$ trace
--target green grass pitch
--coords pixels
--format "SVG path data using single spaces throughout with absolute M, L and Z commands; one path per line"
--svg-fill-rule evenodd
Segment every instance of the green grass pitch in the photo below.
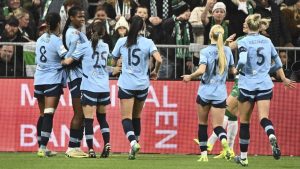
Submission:
M 74 159 L 66 158 L 61 152 L 58 156 L 49 158 L 38 158 L 35 153 L 0 153 L 0 169 L 102 169 L 100 168 L 107 169 L 195 169 L 199 168 L 206 169 L 232 169 L 245 168 L 236 164 L 232 161 L 227 161 L 223 159 L 213 159 L 213 156 L 209 156 L 209 160 L 207 163 L 197 162 L 198 156 L 196 155 L 192 155 L 146 154 L 138 154 L 137 159 L 132 161 L 128 160 L 126 154 L 112 154 L 108 159 Z M 246 169 L 280 169 L 284 168 L 293 169 L 299 169 L 300 165 L 300 157 L 289 157 L 287 156 L 283 157 L 279 160 L 274 160 L 272 156 L 251 156 L 249 159 L 249 165 Z

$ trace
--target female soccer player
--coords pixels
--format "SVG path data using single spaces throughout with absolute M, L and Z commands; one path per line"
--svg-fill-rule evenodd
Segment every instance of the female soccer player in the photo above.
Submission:
M 215 132 L 220 139 L 223 147 L 223 149 L 226 153 L 226 158 L 230 160 L 230 149 L 228 145 L 227 140 L 226 132 L 222 126 L 225 112 L 226 104 L 227 93 L 225 84 L 228 70 L 230 68 L 231 72 L 235 73 L 234 63 L 233 56 L 229 47 L 224 47 L 223 42 L 223 38 L 224 30 L 221 25 L 215 25 L 211 28 L 210 35 L 211 45 L 200 51 L 200 56 L 199 67 L 197 71 L 189 75 L 183 75 L 183 81 L 187 82 L 194 78 L 198 77 L 202 74 L 201 83 L 198 92 L 197 100 L 198 106 L 198 117 L 199 123 L 198 134 L 199 144 L 201 152 L 201 158 L 197 161 L 201 161 L 208 162 L 207 153 L 207 141 L 208 137 L 207 132 L 208 114 L 210 110 L 212 114 L 212 124 Z
M 273 84 L 269 74 L 271 67 L 271 60 L 275 61 L 275 66 L 271 69 L 277 70 L 277 75 L 278 74 L 286 87 L 295 88 L 294 82 L 286 78 L 282 68 L 281 69 L 282 64 L 274 46 L 271 41 L 271 40 L 259 34 L 259 29 L 261 25 L 261 14 L 255 14 L 253 15 L 249 15 L 246 19 L 246 25 L 249 31 L 246 37 L 245 37 L 238 42 L 239 59 L 237 69 L 239 70 L 240 74 L 238 85 L 240 93 L 238 97 L 239 103 L 238 107 L 240 114 L 240 147 L 241 155 L 236 157 L 235 161 L 243 166 L 247 166 L 248 164 L 247 153 L 250 140 L 250 134 L 249 127 L 250 119 L 255 103 L 257 103 L 260 123 L 268 136 L 274 158 L 278 160 L 281 155 L 274 129 L 272 122 L 268 119 L 269 113 L 270 101 L 272 97 L 272 92 Z
M 137 141 L 135 134 L 139 135 L 140 131 L 140 122 L 141 112 L 148 93 L 148 88 L 150 84 L 148 73 L 149 67 L 148 69 L 149 56 L 153 56 L 156 61 L 155 68 L 150 74 L 150 77 L 155 80 L 157 79 L 157 74 L 161 65 L 162 59 L 157 49 L 152 40 L 145 38 L 140 35 L 141 31 L 144 30 L 145 24 L 142 18 L 138 16 L 133 16 L 129 31 L 128 37 L 120 38 L 117 42 L 112 54 L 117 60 L 122 55 L 122 72 L 119 78 L 118 83 L 119 89 L 118 96 L 120 99 L 122 119 L 122 123 L 124 131 L 130 143 L 131 148 L 129 154 L 129 159 L 131 160 L 135 159 L 135 154 L 140 150 L 140 146 Z M 131 120 L 135 118 L 135 122 Z
M 88 40 L 84 43 L 79 45 L 75 52 L 72 54 L 73 58 L 68 58 L 63 61 L 64 64 L 71 64 L 74 60 L 74 58 L 78 58 L 82 59 L 83 76 L 80 88 L 82 93 L 81 102 L 83 107 L 83 111 L 85 119 L 84 122 L 86 142 L 89 149 L 88 153 L 90 158 L 96 158 L 96 154 L 93 148 L 93 113 L 97 111 L 97 119 L 99 123 L 104 142 L 104 146 L 103 151 L 101 155 L 102 158 L 107 158 L 109 155 L 111 147 L 109 142 L 110 140 L 110 135 L 109 126 L 106 120 L 106 105 L 110 104 L 109 74 L 106 68 L 107 64 L 107 58 L 109 53 L 109 49 L 108 44 L 104 43 L 102 38 L 105 34 L 105 22 L 97 21 L 98 22 L 93 22 L 91 26 L 91 44 Z M 116 72 L 117 68 L 114 69 Z
M 80 101 L 81 94 L 80 90 L 80 86 L 82 78 L 82 70 L 80 61 L 77 57 L 73 59 L 78 60 L 67 67 L 67 77 L 69 89 L 71 93 L 73 109 L 74 113 L 71 123 L 70 130 L 70 138 L 68 148 L 66 152 L 66 157 L 76 157 L 78 158 L 87 157 L 89 156 L 80 149 L 80 143 L 82 138 L 83 132 L 82 126 L 84 117 L 82 107 Z M 66 58 L 73 57 L 72 53 L 73 54 L 77 46 L 77 44 L 81 44 L 86 42 L 88 38 L 82 38 L 86 36 L 81 32 L 80 33 L 81 28 L 84 24 L 85 20 L 84 10 L 78 7 L 71 7 L 68 12 L 68 18 L 62 34 L 63 34 L 63 43 L 68 52 L 65 57 Z
M 40 157 L 52 156 L 57 153 L 51 151 L 47 149 L 47 144 L 49 140 L 51 134 L 53 123 L 53 118 L 55 110 L 57 107 L 61 94 L 63 94 L 63 81 L 64 71 L 60 62 L 63 55 L 66 51 L 63 45 L 62 41 L 59 37 L 60 31 L 60 18 L 59 14 L 55 13 L 49 13 L 46 18 L 47 30 L 37 41 L 36 46 L 36 57 L 35 59 L 37 64 L 36 71 L 34 77 L 34 96 L 37 98 L 40 111 L 40 116 L 37 125 L 37 133 L 38 137 L 39 149 L 37 155 Z

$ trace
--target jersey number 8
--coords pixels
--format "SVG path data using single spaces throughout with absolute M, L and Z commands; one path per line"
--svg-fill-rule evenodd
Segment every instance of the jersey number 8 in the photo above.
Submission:
M 40 60 L 42 63 L 46 63 L 47 61 L 47 57 L 45 56 L 46 52 L 45 46 L 41 46 L 40 48 L 40 52 L 41 56 L 40 55 Z

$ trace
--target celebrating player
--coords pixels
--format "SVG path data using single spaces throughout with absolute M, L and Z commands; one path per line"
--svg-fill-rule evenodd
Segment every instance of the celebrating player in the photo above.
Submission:
M 193 73 L 189 75 L 183 75 L 183 81 L 187 82 L 194 78 L 198 77 L 202 74 L 201 83 L 198 92 L 197 100 L 198 106 L 198 117 L 199 123 L 198 134 L 199 144 L 201 152 L 201 158 L 197 161 L 201 161 L 208 162 L 207 153 L 207 141 L 208 137 L 207 132 L 208 114 L 211 110 L 212 118 L 212 122 L 214 131 L 220 139 L 227 159 L 230 159 L 230 155 L 231 151 L 228 145 L 227 140 L 226 132 L 222 126 L 225 112 L 226 104 L 227 93 L 225 84 L 228 70 L 230 68 L 231 72 L 235 73 L 234 63 L 233 56 L 229 47 L 224 47 L 223 42 L 223 38 L 224 30 L 221 25 L 215 25 L 211 28 L 210 35 L 211 45 L 205 48 L 200 51 L 200 57 L 199 66 L 198 70 Z
M 53 123 L 53 119 L 54 113 L 57 107 L 61 94 L 63 94 L 64 71 L 60 62 L 66 51 L 63 45 L 61 38 L 59 38 L 60 30 L 60 23 L 61 19 L 58 13 L 49 13 L 46 18 L 47 30 L 37 41 L 36 46 L 36 65 L 37 63 L 36 71 L 34 77 L 34 96 L 37 98 L 40 111 L 40 116 L 37 125 L 37 133 L 38 137 L 39 149 L 37 154 L 39 157 L 43 157 L 56 155 L 56 153 L 51 151 L 47 149 L 47 145 L 52 131 Z
M 82 71 L 81 64 L 80 60 L 74 62 L 67 67 L 67 76 L 69 89 L 71 93 L 73 109 L 74 113 L 71 123 L 70 130 L 70 138 L 68 148 L 66 152 L 66 157 L 71 157 L 82 158 L 89 156 L 80 149 L 80 143 L 83 136 L 83 125 L 82 127 L 84 117 L 82 107 L 80 101 L 81 94 L 80 90 L 80 86 L 82 78 Z M 86 43 L 87 39 L 82 38 L 85 36 L 80 31 L 85 21 L 84 10 L 79 7 L 71 7 L 68 12 L 68 18 L 65 26 L 63 32 L 63 43 L 68 52 L 64 58 L 72 58 L 75 50 L 78 44 Z M 69 64 L 64 62 L 61 64 L 67 65 Z
M 129 31 L 128 37 L 120 38 L 117 42 L 112 54 L 117 60 L 122 55 L 122 72 L 120 76 L 118 81 L 119 91 L 118 96 L 120 99 L 122 119 L 122 123 L 124 131 L 130 143 L 131 148 L 129 154 L 129 159 L 131 160 L 135 159 L 136 153 L 140 150 L 140 146 L 137 139 L 136 134 L 139 135 L 141 123 L 140 125 L 141 112 L 143 108 L 144 103 L 148 94 L 148 88 L 150 84 L 148 73 L 149 56 L 153 56 L 156 61 L 155 68 L 150 74 L 150 77 L 155 80 L 157 79 L 157 74 L 161 65 L 162 59 L 157 49 L 152 40 L 146 38 L 141 36 L 140 33 L 145 29 L 145 24 L 142 18 L 138 16 L 133 16 Z
M 250 140 L 250 134 L 249 127 L 250 119 L 255 103 L 257 103 L 260 123 L 268 136 L 274 158 L 278 160 L 281 156 L 281 152 L 279 148 L 273 125 L 270 119 L 268 118 L 269 114 L 270 101 L 272 97 L 272 92 L 273 84 L 269 74 L 270 69 L 278 70 L 277 72 L 286 87 L 292 88 L 296 87 L 293 82 L 285 77 L 282 67 L 281 69 L 282 64 L 274 46 L 270 40 L 264 36 L 259 34 L 259 29 L 261 25 L 261 14 L 255 14 L 253 15 L 249 15 L 246 19 L 246 25 L 249 31 L 246 37 L 245 37 L 238 42 L 239 59 L 237 68 L 240 72 L 240 75 L 238 84 L 240 95 L 238 96 L 239 104 L 238 108 L 240 113 L 240 147 L 241 155 L 236 157 L 235 161 L 243 166 L 247 166 L 248 162 L 247 153 Z M 271 63 L 272 59 L 275 63 L 271 68 Z

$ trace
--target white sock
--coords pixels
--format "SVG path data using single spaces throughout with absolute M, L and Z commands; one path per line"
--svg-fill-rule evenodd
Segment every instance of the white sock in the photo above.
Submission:
M 246 159 L 247 157 L 247 152 L 241 152 L 241 159 Z
M 203 151 L 202 153 L 201 151 L 201 156 L 207 156 L 207 151 Z
M 276 136 L 274 134 L 270 134 L 269 136 L 269 140 L 271 140 L 271 138 L 275 138 L 276 140 Z
M 133 145 L 137 143 L 136 140 L 134 140 L 130 142 L 130 146 L 132 147 Z
M 213 145 L 214 145 L 217 140 L 218 140 L 218 136 L 213 132 L 209 138 L 208 139 L 208 144 Z
M 67 151 L 65 152 L 68 152 L 72 150 L 73 149 L 75 148 L 68 147 Z
M 238 130 L 238 121 L 228 121 L 227 132 L 227 136 L 228 144 L 231 149 L 233 149 L 234 144 L 235 140 Z
M 224 114 L 223 127 L 225 129 L 228 123 L 228 119 L 229 117 L 225 115 Z

